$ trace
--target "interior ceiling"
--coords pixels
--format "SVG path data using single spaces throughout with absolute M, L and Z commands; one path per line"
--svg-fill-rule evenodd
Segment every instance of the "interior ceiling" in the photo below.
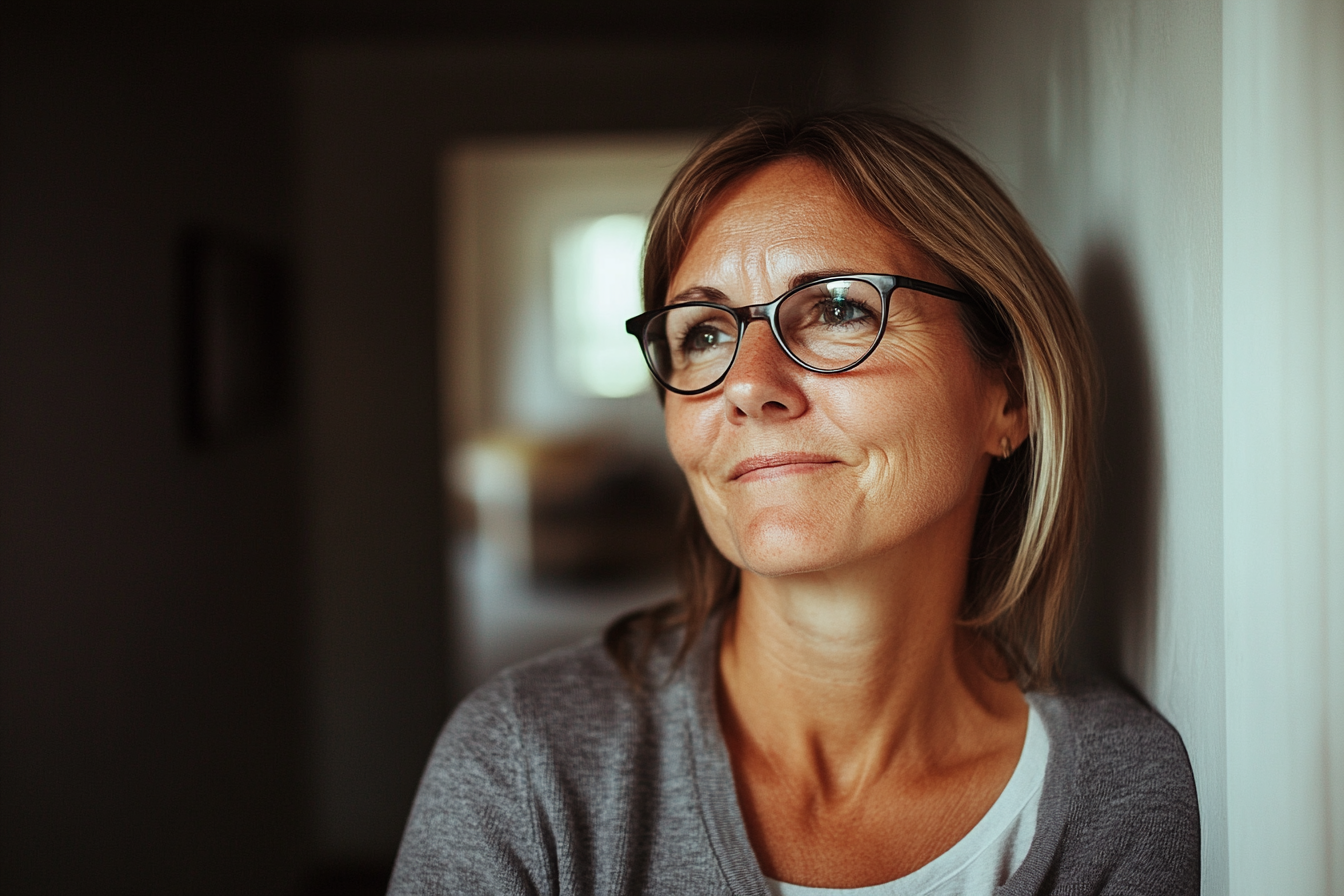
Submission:
M 0 21 L 6 28 L 50 32 L 220 32 L 295 39 L 382 37 L 388 38 L 583 37 L 758 39 L 814 36 L 824 31 L 838 6 L 849 6 L 862 0 L 825 3 L 814 0 L 8 0 L 1 4 Z

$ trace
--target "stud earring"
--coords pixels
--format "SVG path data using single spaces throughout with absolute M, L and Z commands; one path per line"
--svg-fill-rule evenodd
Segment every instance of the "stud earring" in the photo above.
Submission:
M 1006 460 L 1011 456 L 1012 452 L 1010 441 L 1007 436 L 1001 437 L 1000 446 L 1001 454 L 1002 458 Z

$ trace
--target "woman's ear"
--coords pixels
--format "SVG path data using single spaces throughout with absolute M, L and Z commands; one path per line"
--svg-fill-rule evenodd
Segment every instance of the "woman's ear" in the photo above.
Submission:
M 1002 395 L 1002 404 L 994 409 L 994 425 L 991 429 L 992 446 L 987 449 L 992 454 L 1004 458 L 1030 436 L 1030 418 L 1023 373 L 1020 364 L 1014 359 L 999 367 L 995 375 L 1002 391 L 996 390 L 996 399 Z

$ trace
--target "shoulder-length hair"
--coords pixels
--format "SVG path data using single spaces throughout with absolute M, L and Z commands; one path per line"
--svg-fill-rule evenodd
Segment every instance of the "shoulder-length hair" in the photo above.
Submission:
M 783 113 L 755 114 L 700 146 L 675 175 L 653 213 L 642 270 L 645 308 L 662 306 L 672 279 L 706 213 L 732 184 L 774 162 L 786 159 L 809 160 L 823 167 L 869 216 L 918 248 L 978 303 L 957 303 L 962 325 L 973 354 L 987 368 L 1000 370 L 1027 406 L 1030 437 L 1009 457 L 991 464 L 978 510 L 959 624 L 982 634 L 997 648 L 1013 677 L 1024 688 L 1050 687 L 1055 680 L 1084 527 L 1087 484 L 1091 473 L 1095 370 L 1090 338 L 1068 285 L 1020 212 L 993 179 L 950 140 L 910 120 L 879 112 L 858 111 L 799 118 Z M 670 602 L 621 617 L 606 630 L 606 647 L 628 678 L 636 683 L 654 640 L 682 626 L 679 663 L 713 612 L 736 597 L 740 573 L 712 544 L 692 502 L 687 500 L 681 515 L 680 594 Z

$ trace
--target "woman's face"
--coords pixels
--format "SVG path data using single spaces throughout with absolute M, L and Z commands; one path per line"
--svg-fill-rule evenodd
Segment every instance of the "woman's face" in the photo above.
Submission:
M 866 361 L 850 372 L 826 375 L 809 372 L 786 357 L 764 321 L 749 324 L 732 367 L 720 387 L 696 396 L 666 395 L 665 420 L 670 449 L 684 472 L 710 537 L 731 562 L 755 574 L 777 576 L 833 569 L 896 550 L 941 551 L 947 538 L 967 543 L 988 464 L 1006 434 L 1014 446 L 1021 440 L 1021 411 L 1008 407 L 1008 392 L 1001 376 L 985 370 L 972 356 L 959 323 L 954 301 L 898 290 L 883 341 Z M 798 281 L 831 273 L 894 273 L 953 286 L 920 252 L 857 209 L 823 169 L 811 162 L 788 160 L 761 169 L 721 197 L 701 225 L 671 283 L 667 302 L 708 298 L 737 306 L 769 302 Z

